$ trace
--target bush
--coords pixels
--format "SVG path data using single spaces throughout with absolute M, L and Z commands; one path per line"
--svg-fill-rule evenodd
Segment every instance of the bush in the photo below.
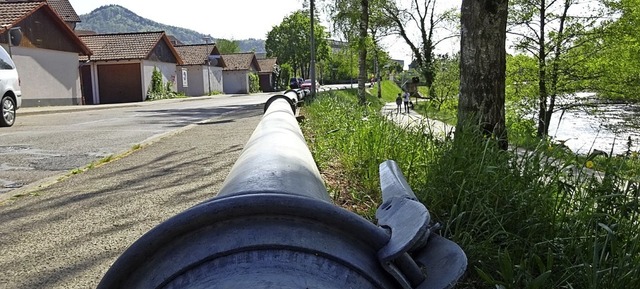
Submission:
M 184 97 L 184 93 L 178 93 L 172 90 L 173 84 L 172 82 L 163 83 L 163 79 L 162 74 L 155 66 L 152 75 L 151 83 L 147 93 L 147 100 L 154 100 L 167 99 L 179 97 Z
M 154 67 L 152 74 L 151 84 L 147 93 L 147 98 L 150 99 L 161 99 L 164 94 L 164 89 L 161 72 L 156 68 L 158 67 Z
M 250 73 L 249 76 L 249 92 L 251 93 L 255 93 L 260 92 L 260 88 L 259 77 L 256 73 Z

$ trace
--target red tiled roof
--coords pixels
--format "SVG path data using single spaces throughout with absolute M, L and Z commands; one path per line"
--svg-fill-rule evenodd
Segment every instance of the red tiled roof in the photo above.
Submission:
M 196 65 L 200 64 L 201 65 L 205 63 L 212 51 L 215 45 L 197 44 L 199 45 L 191 45 L 175 46 L 176 50 L 182 59 L 183 59 L 184 65 Z
M 21 20 L 29 15 L 40 6 L 45 4 L 38 2 L 0 2 L 0 32 L 6 31 L 5 27 L 14 25 Z
M 79 54 L 86 55 L 91 55 L 91 51 L 75 34 L 59 16 L 53 9 L 52 7 L 40 1 L 6 1 L 0 0 L 0 34 L 5 33 L 5 31 L 19 24 L 29 26 L 29 23 L 24 23 L 20 24 L 23 20 L 38 11 L 42 11 L 49 16 L 53 24 L 59 28 L 61 32 L 69 36 L 69 41 L 77 46 Z M 30 27 L 22 27 L 23 31 L 30 29 Z
M 90 59 L 94 61 L 121 60 L 146 59 L 153 49 L 164 36 L 164 32 L 137 32 L 135 33 L 101 34 L 93 35 L 79 35 L 79 38 L 94 52 Z M 88 59 L 85 57 L 80 60 Z
M 45 0 L 53 9 L 55 11 L 59 14 L 64 21 L 71 22 L 81 22 L 80 18 L 77 14 L 75 10 L 68 0 Z
M 225 67 L 226 65 L 224 61 L 221 57 L 216 45 L 215 44 L 206 44 L 184 45 L 175 46 L 176 50 L 182 59 L 183 61 L 183 65 L 204 65 L 208 59 L 209 55 L 218 56 L 218 63 L 212 63 L 212 66 L 221 67 Z
M 272 73 L 273 71 L 274 66 L 278 65 L 277 64 L 277 58 L 267 58 L 263 59 L 258 59 L 258 62 L 261 70 L 259 71 L 262 73 Z
M 81 20 L 77 14 L 73 7 L 68 0 L 0 0 L 0 3 L 27 3 L 29 2 L 39 4 L 44 2 L 48 4 L 64 21 L 73 22 L 80 22 Z
M 260 67 L 255 56 L 255 53 L 249 52 L 250 53 L 222 54 L 222 58 L 227 66 L 223 69 L 226 71 L 241 70 L 251 70 L 253 64 L 254 68 L 259 71 Z

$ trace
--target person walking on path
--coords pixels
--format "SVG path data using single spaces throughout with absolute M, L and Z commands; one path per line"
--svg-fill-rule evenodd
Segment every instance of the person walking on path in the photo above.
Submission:
M 402 109 L 401 110 L 402 100 L 403 102 L 402 98 L 401 93 L 398 93 L 398 95 L 395 101 L 397 105 L 397 108 L 396 113 L 399 114 L 401 113 Z
M 405 113 L 409 114 L 409 105 L 410 97 L 408 92 L 406 91 L 405 90 L 403 97 L 404 107 L 405 109 Z

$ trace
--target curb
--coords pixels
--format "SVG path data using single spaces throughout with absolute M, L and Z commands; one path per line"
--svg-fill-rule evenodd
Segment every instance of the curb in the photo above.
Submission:
M 110 109 L 114 108 L 139 107 L 166 102 L 164 103 L 202 100 L 206 100 L 222 96 L 232 96 L 234 95 L 224 95 L 191 97 L 167 99 L 152 101 L 147 101 L 131 103 L 111 104 L 83 105 L 61 106 L 28 107 L 21 108 L 16 111 L 18 116 L 23 115 L 38 115 L 45 114 L 64 113 L 84 111 Z

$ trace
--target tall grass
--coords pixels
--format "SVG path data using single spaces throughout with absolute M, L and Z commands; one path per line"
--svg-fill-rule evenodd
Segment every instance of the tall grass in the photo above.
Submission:
M 381 115 L 377 97 L 371 97 L 369 106 L 359 106 L 353 92 L 328 92 L 320 95 L 313 104 L 305 108 L 306 120 L 302 127 L 320 170 L 343 178 L 340 188 L 330 188 L 336 198 L 347 197 L 352 200 L 348 207 L 371 219 L 380 200 L 378 165 L 385 160 L 392 159 L 398 163 L 414 191 L 430 211 L 432 218 L 443 225 L 440 233 L 461 245 L 469 258 L 468 276 L 457 287 L 477 288 L 640 288 L 640 204 L 640 185 L 636 178 L 621 177 L 619 163 L 602 160 L 603 174 L 589 173 L 579 161 L 561 163 L 547 157 L 548 146 L 543 146 L 525 153 L 498 150 L 486 140 L 456 135 L 456 141 L 442 140 L 424 132 L 430 128 L 411 129 L 399 127 Z

